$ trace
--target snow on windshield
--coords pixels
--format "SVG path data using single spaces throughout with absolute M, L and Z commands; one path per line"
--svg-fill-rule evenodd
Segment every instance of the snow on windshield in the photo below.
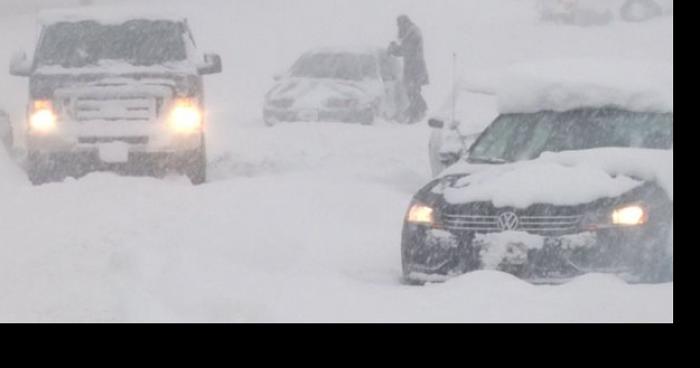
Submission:
M 43 31 L 43 37 L 36 54 L 37 63 L 42 66 L 59 65 L 66 68 L 77 68 L 94 65 L 107 60 L 121 60 L 133 65 L 150 65 L 184 60 L 187 56 L 183 36 L 183 30 L 180 24 L 168 21 L 132 20 L 118 25 L 106 25 L 91 21 L 83 21 L 76 23 L 58 23 L 47 26 Z
M 304 55 L 300 60 L 298 60 L 291 69 L 292 76 L 306 78 L 333 79 L 337 79 L 359 81 L 365 79 L 377 78 L 377 61 L 374 55 L 342 53 L 317 53 Z

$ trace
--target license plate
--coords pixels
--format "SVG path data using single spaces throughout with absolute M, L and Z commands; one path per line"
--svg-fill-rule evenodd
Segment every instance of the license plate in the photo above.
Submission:
M 102 144 L 98 146 L 99 157 L 102 162 L 109 163 L 124 163 L 128 162 L 129 156 L 129 144 L 122 142 L 114 142 Z
M 319 114 L 317 110 L 303 110 L 299 112 L 299 119 L 302 121 L 310 122 L 314 122 L 319 120 Z

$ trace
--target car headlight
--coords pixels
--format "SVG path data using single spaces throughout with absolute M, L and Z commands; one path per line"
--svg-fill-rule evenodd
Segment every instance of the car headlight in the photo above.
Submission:
M 175 100 L 168 119 L 170 127 L 177 133 L 192 133 L 200 131 L 202 126 L 202 114 L 195 99 L 182 98 Z
M 31 130 L 42 133 L 50 132 L 56 128 L 57 117 L 53 110 L 53 106 L 51 100 L 34 100 L 32 106 L 29 121 Z
M 425 224 L 430 225 L 434 224 L 434 209 L 421 203 L 417 203 L 412 205 L 408 212 L 406 221 L 410 223 L 417 224 Z
M 621 207 L 613 211 L 612 216 L 612 222 L 614 225 L 629 226 L 644 225 L 648 220 L 648 212 L 643 206 L 639 205 L 628 205 L 630 206 Z

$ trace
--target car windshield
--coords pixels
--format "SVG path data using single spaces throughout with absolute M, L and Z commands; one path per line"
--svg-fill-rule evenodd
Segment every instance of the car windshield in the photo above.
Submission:
M 358 81 L 365 79 L 376 79 L 378 74 L 376 61 L 373 55 L 345 53 L 318 53 L 304 56 L 297 61 L 291 69 L 291 75 L 295 77 L 310 78 L 333 79 L 338 79 Z
M 106 25 L 91 21 L 85 21 L 73 23 L 59 23 L 49 26 L 45 30 L 40 44 L 37 51 L 37 61 L 39 65 L 58 65 L 68 68 L 83 67 L 93 65 L 98 65 L 100 61 L 109 60 L 123 61 L 133 65 L 145 66 L 164 63 L 171 61 L 180 61 L 186 59 L 186 48 L 182 37 L 183 31 L 181 25 L 175 22 L 169 21 L 134 20 L 116 25 Z
M 545 112 L 501 115 L 483 134 L 470 150 L 469 161 L 474 162 L 499 163 L 535 159 L 545 152 L 554 152 L 580 150 L 608 147 L 630 147 L 656 149 L 671 149 L 673 142 L 673 113 L 655 113 L 633 112 L 612 108 L 582 109 L 563 112 Z

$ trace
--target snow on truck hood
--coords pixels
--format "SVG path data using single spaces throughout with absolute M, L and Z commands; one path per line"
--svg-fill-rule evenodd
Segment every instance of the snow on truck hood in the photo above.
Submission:
M 575 205 L 588 203 L 602 198 L 619 196 L 641 185 L 645 181 L 653 181 L 659 184 L 673 201 L 673 151 L 623 148 L 602 148 L 598 149 L 553 153 L 545 153 L 538 159 L 501 165 L 477 165 L 461 162 L 446 170 L 441 176 L 443 178 L 456 175 L 466 175 L 448 186 L 441 188 L 446 201 L 452 204 L 489 201 L 498 207 L 526 208 L 537 203 L 546 203 L 556 205 Z
M 291 78 L 280 82 L 268 93 L 268 101 L 272 100 L 293 99 L 295 107 L 317 107 L 324 104 L 325 101 L 330 98 L 353 98 L 358 100 L 362 103 L 369 102 L 376 93 L 371 87 L 369 83 L 362 81 L 351 81 L 331 79 Z
M 114 60 L 101 60 L 95 65 L 82 67 L 68 68 L 57 65 L 52 65 L 40 66 L 34 73 L 44 75 L 65 75 L 88 74 L 123 75 L 128 74 L 174 74 L 193 75 L 197 73 L 197 70 L 193 63 L 188 60 L 162 63 L 146 66 L 133 65 L 126 61 Z
M 642 62 L 626 60 L 576 59 L 561 59 L 515 64 L 504 70 L 493 70 L 469 71 L 459 82 L 459 88 L 484 91 L 496 95 L 498 100 L 498 109 L 500 113 L 525 113 L 549 110 L 554 111 L 565 111 L 581 107 L 597 107 L 616 106 L 630 111 L 651 112 L 673 112 L 673 64 L 661 62 Z

